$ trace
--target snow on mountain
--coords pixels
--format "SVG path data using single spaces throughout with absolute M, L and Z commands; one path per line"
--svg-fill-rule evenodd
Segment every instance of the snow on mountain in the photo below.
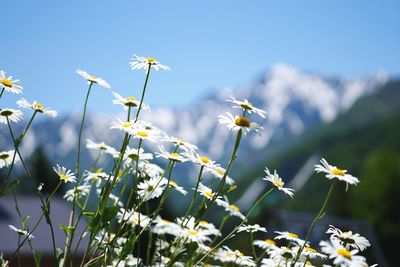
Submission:
M 316 74 L 304 72 L 294 67 L 283 64 L 274 65 L 263 77 L 261 81 L 252 83 L 244 88 L 234 88 L 216 91 L 197 103 L 178 110 L 167 107 L 158 108 L 143 112 L 143 119 L 162 129 L 172 136 L 181 137 L 190 142 L 197 144 L 203 153 L 218 161 L 231 149 L 225 149 L 232 141 L 231 133 L 225 127 L 218 125 L 218 116 L 227 112 L 235 113 L 239 110 L 232 109 L 230 103 L 225 101 L 231 92 L 238 99 L 247 98 L 256 106 L 267 111 L 267 119 L 261 120 L 255 116 L 251 116 L 266 129 L 261 136 L 255 135 L 246 136 L 243 147 L 252 153 L 265 148 L 272 140 L 277 141 L 299 135 L 308 127 L 318 124 L 332 121 L 339 114 L 349 109 L 357 99 L 378 89 L 388 80 L 388 76 L 382 71 L 369 76 L 356 79 L 326 78 Z M 27 153 L 33 152 L 32 146 L 41 144 L 53 159 L 58 159 L 75 153 L 78 132 L 81 114 L 71 114 L 54 120 L 43 120 L 34 127 L 34 131 L 29 133 L 22 149 Z M 103 141 L 116 146 L 118 150 L 122 140 L 122 136 L 110 128 L 114 116 L 101 114 L 89 114 L 86 121 L 83 141 L 88 138 L 98 142 Z

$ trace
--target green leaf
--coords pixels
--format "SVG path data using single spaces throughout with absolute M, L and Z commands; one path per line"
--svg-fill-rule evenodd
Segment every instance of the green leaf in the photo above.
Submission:
M 60 229 L 62 229 L 66 234 L 69 233 L 74 233 L 75 229 L 74 227 L 69 227 L 65 225 L 61 224 L 59 224 Z
M 102 224 L 104 225 L 108 225 L 111 220 L 116 216 L 119 210 L 120 209 L 116 206 L 111 206 L 113 207 L 106 207 L 103 214 L 102 219 Z
M 6 196 L 13 188 L 14 187 L 20 183 L 20 179 L 15 179 L 17 180 L 11 181 L 7 186 L 7 184 L 2 188 L 0 192 L 0 196 Z

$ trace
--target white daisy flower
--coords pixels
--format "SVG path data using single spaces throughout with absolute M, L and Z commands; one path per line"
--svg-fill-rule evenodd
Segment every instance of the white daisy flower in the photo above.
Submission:
M 256 246 L 257 246 L 264 250 L 268 250 L 274 247 L 276 247 L 276 243 L 275 241 L 270 239 L 265 239 L 267 240 L 254 240 L 253 244 Z
M 136 164 L 137 159 L 140 162 L 151 160 L 153 159 L 153 154 L 149 153 L 145 153 L 143 148 L 140 148 L 138 154 L 138 150 L 134 148 L 131 148 L 128 146 L 125 151 L 124 159 L 125 161 L 125 165 Z
M 293 258 L 295 257 L 295 254 L 290 247 L 286 247 L 282 246 L 280 247 L 274 246 L 276 247 L 272 247 L 267 253 L 271 256 L 269 257 L 276 262 L 285 262 L 287 261 L 288 265 L 289 267 L 291 263 Z
M 229 212 L 231 216 L 235 216 L 238 217 L 243 220 L 244 218 L 245 220 L 245 216 L 240 212 L 240 208 L 237 206 L 233 204 L 230 204 L 228 199 L 225 195 L 224 197 L 224 201 L 220 200 L 219 202 L 221 207 L 222 206 L 225 210 L 225 211 Z
M 0 266 L 3 267 L 9 267 L 9 263 L 5 258 L 4 260 L 3 253 L 0 253 Z
M 148 180 L 146 180 L 138 184 L 137 189 L 138 187 L 138 192 L 139 196 L 144 200 L 142 201 L 147 201 L 154 198 L 158 198 L 163 192 L 168 181 L 168 180 L 163 177 L 153 177 Z
M 83 175 L 85 183 L 89 184 L 94 183 L 96 184 L 96 187 L 99 187 L 102 181 L 106 181 L 109 177 L 109 174 L 105 173 L 100 169 L 95 172 L 84 171 Z M 110 180 L 112 180 L 112 176 L 111 175 Z
M 199 183 L 198 189 L 198 193 L 203 196 L 209 200 L 212 200 L 215 196 L 216 193 L 212 191 L 212 189 L 206 186 L 201 183 Z M 221 199 L 221 196 L 218 196 L 216 200 Z M 194 190 L 195 190 L 195 188 L 191 188 Z
M 111 88 L 110 84 L 109 84 L 103 79 L 89 74 L 85 71 L 79 69 L 75 72 L 83 78 L 88 81 L 88 84 L 93 83 L 95 83 L 107 89 L 109 89 Z
M 186 196 L 187 192 L 184 188 L 178 185 L 177 182 L 176 182 L 172 180 L 170 180 L 168 184 L 168 185 L 172 187 L 177 191 L 182 194 Z
M 276 169 L 272 175 L 267 167 L 266 169 L 265 167 L 265 171 L 267 175 L 263 180 L 265 180 L 271 182 L 278 190 L 282 191 L 286 194 L 293 198 L 294 193 L 294 190 L 289 188 L 284 188 L 284 183 L 281 177 L 280 178 L 276 171 Z
M 4 90 L 10 93 L 19 94 L 23 93 L 23 89 L 21 85 L 19 83 L 20 81 L 16 79 L 15 81 L 12 77 L 13 76 L 8 76 L 2 69 L 0 72 L 0 89 L 3 90 Z
M 159 215 L 154 221 L 155 224 L 154 225 L 152 228 L 152 232 L 160 235 L 167 234 L 173 235 L 175 236 L 179 236 L 181 229 L 181 227 L 177 224 L 168 220 L 162 219 Z
M 136 226 L 138 225 L 141 227 L 147 227 L 147 226 L 150 222 L 150 218 L 147 216 L 133 210 L 127 210 L 125 213 L 123 209 L 120 210 L 117 215 L 118 221 L 120 224 L 122 221 L 126 222 L 132 226 Z
M 245 99 L 241 101 L 237 100 L 233 95 L 229 95 L 230 99 L 229 99 L 225 101 L 231 102 L 237 105 L 232 106 L 235 108 L 239 108 L 251 114 L 253 112 L 264 118 L 266 117 L 266 113 L 265 111 L 258 108 L 254 107 L 252 103 L 246 99 Z
M 140 101 L 133 97 L 123 97 L 117 93 L 115 92 L 112 93 L 115 98 L 112 102 L 114 104 L 122 105 L 124 109 L 125 110 L 126 110 L 130 107 L 138 108 L 140 104 Z M 143 103 L 141 108 L 144 110 L 149 110 L 150 108 L 147 104 Z
M 341 243 L 344 246 L 348 249 L 350 249 L 350 247 L 363 251 L 364 250 L 371 245 L 369 241 L 364 237 L 360 235 L 357 233 L 353 234 L 352 231 L 344 232 L 343 232 L 339 229 L 331 225 L 330 224 L 329 228 L 326 233 L 331 234 L 330 239 L 338 239 Z
M 114 157 L 118 157 L 119 156 L 119 152 L 114 148 L 108 145 L 104 142 L 96 143 L 89 139 L 87 139 L 86 142 L 86 148 L 90 149 L 97 150 L 102 153 L 106 153 L 109 154 Z
M 28 239 L 33 239 L 34 237 L 31 233 L 29 236 L 29 232 L 25 230 L 19 229 L 12 225 L 8 225 L 9 229 L 14 231 L 18 234 L 21 235 L 28 236 Z
M 361 266 L 361 264 L 366 262 L 366 259 L 362 256 L 356 255 L 358 252 L 358 250 L 354 250 L 350 251 L 343 247 L 337 239 L 334 239 L 329 242 L 325 241 L 321 241 L 319 244 L 321 247 L 322 252 L 328 254 L 330 259 L 333 259 L 333 264 L 336 265 L 353 266 Z M 360 264 L 357 265 L 357 263 L 360 263 Z
M 296 242 L 298 244 L 302 246 L 305 242 L 304 240 L 300 239 L 298 235 L 297 234 L 285 231 L 276 231 L 274 232 L 278 234 L 275 238 L 276 239 L 284 239 L 290 241 Z
M 159 166 L 158 165 L 153 163 L 145 162 L 142 167 L 141 172 L 144 176 L 146 175 L 150 177 L 154 177 L 163 176 L 164 174 L 164 169 L 163 169 Z
M 262 259 L 261 263 L 261 267 L 279 267 L 279 262 L 277 262 L 274 260 L 270 258 L 265 258 L 263 259 Z
M 36 101 L 32 102 L 34 103 L 29 103 L 26 99 L 22 98 L 23 99 L 18 100 L 17 103 L 20 106 L 18 107 L 24 108 L 31 109 L 40 113 L 42 113 L 48 116 L 53 118 L 57 117 L 57 111 L 48 108 L 44 108 L 44 106 Z
M 7 108 L 3 108 L 5 109 L 0 109 L 0 122 L 4 124 L 7 124 L 7 117 L 10 122 L 19 122 L 22 118 L 23 114 L 20 110 Z
M 181 229 L 180 236 L 194 242 L 201 243 L 203 243 L 207 241 L 211 241 L 210 237 L 208 236 L 215 235 L 219 235 L 219 231 L 213 225 L 206 223 L 206 225 L 203 221 L 203 225 L 197 224 L 199 225 L 196 225 L 195 218 L 191 217 L 190 219 L 184 222 L 182 218 L 177 218 L 177 223 L 178 225 L 182 225 L 185 227 Z
M 200 156 L 198 153 L 191 150 L 185 150 L 183 153 L 190 161 L 196 164 L 204 167 L 210 169 L 215 169 L 221 166 L 218 165 L 220 164 L 216 164 L 215 161 L 210 160 L 208 157 L 204 156 Z
M 134 138 L 137 139 L 146 140 L 152 142 L 158 142 L 162 140 L 164 136 L 164 134 L 162 131 L 155 127 L 149 127 L 145 124 L 142 123 L 144 122 L 140 122 L 138 123 L 137 123 L 132 127 L 128 129 L 128 133 Z
M 210 173 L 215 177 L 219 179 L 222 179 L 225 174 L 226 171 L 223 167 L 219 166 L 218 167 L 211 169 L 206 169 L 206 171 Z M 230 176 L 226 175 L 225 182 L 229 185 L 233 185 L 235 182 Z
M 223 246 L 223 248 L 218 250 L 216 254 L 216 258 L 220 261 L 225 263 L 228 262 L 233 262 L 241 266 L 256 266 L 256 264 L 251 256 L 246 256 L 241 252 L 238 250 L 232 250 L 228 247 L 227 246 Z
M 342 181 L 346 182 L 346 191 L 348 188 L 348 184 L 355 185 L 359 183 L 359 179 L 347 173 L 346 174 L 347 170 L 340 169 L 335 166 L 330 165 L 323 157 L 320 161 L 322 165 L 315 165 L 315 171 L 319 173 L 322 172 L 326 173 L 326 178 L 331 179 L 336 178 Z
M 160 152 L 156 152 L 156 157 L 160 157 L 164 158 L 173 162 L 184 162 L 188 160 L 188 159 L 180 154 L 175 152 L 171 153 L 168 152 L 164 147 L 165 146 L 159 146 L 159 148 Z
M 71 172 L 71 170 L 67 170 L 66 168 L 61 166 L 57 164 L 57 168 L 53 167 L 53 169 L 58 175 L 61 181 L 62 180 L 64 183 L 71 182 L 73 183 L 76 182 L 76 178 L 74 174 L 74 173 Z
M 314 258 L 326 259 L 327 257 L 327 256 L 321 253 L 320 253 L 315 249 L 311 247 L 307 246 L 305 246 L 301 253 L 301 255 L 300 259 L 304 262 L 305 259 L 316 259 Z M 298 252 L 301 247 L 302 246 L 297 246 L 293 248 L 293 251 L 295 252 L 296 256 Z
M 144 69 L 146 72 L 147 73 L 150 67 L 155 69 L 156 71 L 160 70 L 164 70 L 166 71 L 170 70 L 170 67 L 167 66 L 162 64 L 154 58 L 150 57 L 147 58 L 135 55 L 133 56 L 136 57 L 132 59 L 129 64 L 130 64 L 131 69 L 134 70 Z
M 163 141 L 170 142 L 186 150 L 195 151 L 198 149 L 196 145 L 190 143 L 183 140 L 185 139 L 181 138 L 173 137 L 166 136 L 164 140 L 161 141 Z
M 7 167 L 12 163 L 15 151 L 16 150 L 11 150 L 7 151 L 1 151 L 0 154 L 0 168 L 3 168 L 5 166 Z M 15 163 L 19 161 L 19 156 L 18 158 L 17 154 L 14 161 Z
M 129 133 L 129 130 L 133 128 L 137 123 L 136 124 L 133 120 L 129 121 L 123 121 L 119 119 L 117 119 L 117 122 L 114 122 L 110 129 L 117 129 L 123 131 L 127 133 Z
M 84 196 L 85 196 L 89 193 L 91 186 L 89 185 L 81 185 L 74 188 L 66 191 L 65 195 L 62 197 L 68 201 L 73 201 L 75 196 L 76 199 L 80 199 Z
M 263 130 L 263 127 L 254 122 L 251 122 L 247 117 L 233 116 L 231 113 L 227 112 L 227 116 L 220 115 L 219 118 L 219 123 L 222 124 L 226 124 L 229 130 L 234 131 L 232 132 L 237 132 L 240 130 L 242 130 L 243 135 L 251 131 L 259 133 Z
M 237 232 L 243 232 L 243 231 L 255 233 L 256 232 L 267 232 L 266 228 L 265 227 L 261 227 L 259 224 L 255 224 L 253 225 L 243 225 L 239 227 Z

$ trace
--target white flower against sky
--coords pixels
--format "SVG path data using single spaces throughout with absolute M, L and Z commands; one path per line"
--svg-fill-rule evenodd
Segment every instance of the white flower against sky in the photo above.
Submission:
M 102 181 L 106 181 L 109 177 L 109 174 L 106 173 L 101 171 L 101 168 L 99 171 L 93 172 L 85 171 L 83 174 L 84 180 L 87 184 L 94 183 L 95 183 L 96 187 L 99 187 Z M 110 180 L 112 180 L 112 176 L 111 175 Z
M 187 158 L 180 154 L 175 152 L 171 153 L 168 152 L 164 147 L 165 146 L 160 146 L 159 149 L 160 152 L 156 152 L 156 157 L 161 157 L 174 162 L 184 162 L 188 160 Z
M 0 89 L 10 93 L 19 94 L 23 93 L 23 88 L 19 83 L 20 81 L 16 79 L 13 79 L 12 76 L 8 76 L 2 69 L 0 72 Z
M 198 189 L 198 193 L 203 196 L 209 200 L 212 200 L 215 196 L 216 193 L 212 191 L 212 189 L 206 186 L 201 183 L 199 183 Z M 218 196 L 216 200 L 221 199 L 221 196 Z M 195 190 L 195 188 L 191 188 L 194 190 Z
M 169 142 L 174 144 L 177 146 L 186 150 L 195 151 L 198 149 L 197 146 L 188 142 L 184 141 L 184 139 L 180 138 L 166 136 L 164 140 L 161 141 L 164 141 Z
M 315 165 L 315 171 L 319 173 L 321 172 L 326 173 L 326 178 L 330 179 L 334 179 L 335 178 L 345 182 L 346 184 L 346 191 L 348 188 L 348 184 L 355 185 L 359 183 L 359 179 L 347 173 L 346 174 L 347 170 L 339 169 L 338 167 L 331 165 L 323 158 L 320 161 L 321 165 Z
M 0 122 L 4 124 L 7 124 L 7 117 L 10 122 L 19 122 L 22 118 L 23 114 L 20 110 L 7 108 L 3 108 L 5 109 L 0 109 Z
M 75 196 L 76 199 L 80 199 L 84 196 L 85 196 L 89 193 L 91 186 L 89 185 L 81 185 L 74 188 L 66 191 L 65 195 L 62 197 L 68 201 L 73 201 Z
M 174 222 L 167 220 L 163 219 L 159 216 L 153 221 L 154 225 L 152 228 L 152 232 L 158 234 L 169 234 L 175 236 L 179 236 L 181 229 L 180 225 L 179 225 Z
M 14 156 L 15 150 L 11 150 L 7 151 L 1 151 L 0 154 L 0 168 L 3 168 L 4 166 L 8 167 L 12 162 Z M 14 162 L 18 162 L 19 160 L 18 154 L 17 156 L 16 154 Z
M 203 166 L 208 169 L 215 169 L 221 166 L 218 165 L 220 164 L 217 164 L 206 156 L 200 156 L 198 153 L 191 150 L 187 150 L 182 154 L 185 156 L 192 162 L 198 165 Z
M 253 106 L 253 104 L 246 99 L 245 99 L 241 101 L 237 100 L 233 95 L 230 95 L 228 100 L 225 101 L 231 102 L 235 104 L 233 107 L 235 108 L 239 108 L 251 114 L 253 112 L 262 117 L 263 118 L 267 117 L 266 116 L 266 112 L 265 111 L 260 109 Z
M 266 240 L 254 240 L 253 244 L 256 246 L 257 246 L 264 250 L 268 250 L 274 247 L 276 247 L 276 242 L 274 240 L 268 239 L 264 239 Z
M 283 191 L 283 192 L 291 197 L 293 197 L 294 193 L 293 194 L 294 190 L 293 189 L 287 188 L 284 187 L 284 183 L 281 177 L 280 178 L 276 171 L 276 169 L 273 174 L 271 174 L 268 168 L 265 168 L 266 175 L 267 176 L 262 179 L 271 182 L 278 190 Z
M 267 232 L 266 228 L 265 227 L 261 227 L 259 224 L 256 224 L 252 225 L 243 225 L 238 228 L 238 233 L 243 231 L 255 233 L 256 232 Z
M 30 233 L 25 230 L 19 229 L 12 225 L 8 225 L 9 229 L 17 233 L 17 234 L 27 236 L 29 235 L 28 240 L 29 239 L 33 239 L 34 237 L 31 233 L 30 235 L 28 234 Z
M 286 240 L 295 242 L 300 245 L 303 245 L 305 241 L 299 238 L 299 236 L 297 234 L 285 231 L 275 231 L 278 235 L 274 238 L 278 240 L 280 239 L 284 239 Z
M 223 167 L 219 166 L 216 167 L 211 169 L 205 169 L 205 171 L 210 173 L 215 177 L 219 179 L 222 179 L 226 171 Z M 230 176 L 226 175 L 225 180 L 225 182 L 229 185 L 233 185 L 235 182 Z
M 153 177 L 148 180 L 146 180 L 138 184 L 137 189 L 138 187 L 138 193 L 141 198 L 145 201 L 155 198 L 158 198 L 162 194 L 164 190 L 168 180 L 163 177 Z
M 166 71 L 170 70 L 170 67 L 167 66 L 160 63 L 159 61 L 152 57 L 147 57 L 147 58 L 135 55 L 134 54 L 134 58 L 129 63 L 132 70 L 135 70 L 144 69 L 146 72 L 147 73 L 150 67 L 155 69 L 156 71 L 160 70 L 164 70 Z
M 67 168 L 61 166 L 57 164 L 57 168 L 55 167 L 53 167 L 53 169 L 58 175 L 61 181 L 65 182 L 63 183 L 72 182 L 72 183 L 76 182 L 76 179 L 75 174 L 70 170 L 65 169 Z
M 95 83 L 107 89 L 109 89 L 111 88 L 110 84 L 105 81 L 104 79 L 89 74 L 85 71 L 79 69 L 75 72 L 83 78 L 88 81 L 89 85 L 91 83 Z
M 120 210 L 117 215 L 118 221 L 120 224 L 122 221 L 126 222 L 132 226 L 136 226 L 139 225 L 142 227 L 146 227 L 150 222 L 150 218 L 147 216 L 133 210 L 129 210 L 125 211 L 125 214 L 123 209 Z
M 221 115 L 219 117 L 219 123 L 227 126 L 229 130 L 234 131 L 232 132 L 237 132 L 242 129 L 243 136 L 244 135 L 249 132 L 253 132 L 260 133 L 263 129 L 264 128 L 254 122 L 251 122 L 247 117 L 233 116 L 231 113 L 227 112 L 227 116 Z
M 321 241 L 319 244 L 321 247 L 322 252 L 328 254 L 329 258 L 334 260 L 333 261 L 334 266 L 335 265 L 346 266 L 362 266 L 362 264 L 365 264 L 366 260 L 363 256 L 356 255 L 359 251 L 355 249 L 351 251 L 342 246 L 338 240 L 336 239 L 332 239 L 334 240 L 330 240 L 330 242 L 326 241 Z
M 87 139 L 86 142 L 86 148 L 90 149 L 97 150 L 102 153 L 106 153 L 109 154 L 114 157 L 118 157 L 119 156 L 119 152 L 114 148 L 108 145 L 104 142 L 96 143 L 89 139 Z
M 235 216 L 238 217 L 243 220 L 245 217 L 241 212 L 239 207 L 233 204 L 230 204 L 228 199 L 225 195 L 224 198 L 224 200 L 220 200 L 219 202 L 220 206 L 222 206 L 225 210 L 229 212 L 231 216 Z
M 168 184 L 168 185 L 172 187 L 177 191 L 182 194 L 186 196 L 187 192 L 184 188 L 178 185 L 177 182 L 176 182 L 172 180 L 170 180 Z
M 32 103 L 29 102 L 25 99 L 23 98 L 19 100 L 18 99 L 17 103 L 19 107 L 24 108 L 31 109 L 38 112 L 53 118 L 57 117 L 57 111 L 48 108 L 44 108 L 44 106 L 40 103 L 36 101 L 35 101 Z
M 346 247 L 348 249 L 352 248 L 357 249 L 361 251 L 365 250 L 366 248 L 370 246 L 370 242 L 364 237 L 360 235 L 357 233 L 353 234 L 352 231 L 343 232 L 339 229 L 331 225 L 330 224 L 329 228 L 326 233 L 331 234 L 330 239 L 338 239 L 342 245 Z
M 132 97 L 123 97 L 117 93 L 115 92 L 113 92 L 113 96 L 116 98 L 112 101 L 113 104 L 117 104 L 123 106 L 124 108 L 124 110 L 126 110 L 130 107 L 138 108 L 140 104 L 140 99 L 139 102 L 136 98 Z M 141 109 L 144 110 L 149 110 L 150 108 L 147 104 L 143 103 L 142 104 Z

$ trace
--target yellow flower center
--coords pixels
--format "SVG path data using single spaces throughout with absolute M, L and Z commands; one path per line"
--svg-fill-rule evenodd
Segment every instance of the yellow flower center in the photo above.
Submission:
M 126 122 L 127 123 L 123 123 L 122 126 L 125 128 L 131 127 L 134 125 L 132 123 Z
M 288 236 L 294 238 L 298 238 L 298 235 L 293 233 L 288 233 Z
M 64 180 L 65 181 L 69 180 L 68 179 L 68 176 L 67 175 L 62 173 L 63 174 L 59 174 L 60 179 Z
M 335 175 L 344 176 L 345 174 L 345 170 L 344 170 L 337 168 L 333 168 L 331 171 L 331 173 Z
M 7 79 L 3 79 L 1 82 L 4 86 L 8 87 L 12 87 L 13 84 L 11 80 Z
M 240 211 L 239 207 L 233 204 L 232 204 L 229 206 L 232 210 L 240 212 L 238 211 Z
M 234 253 L 237 257 L 243 257 L 244 255 L 244 254 L 237 250 L 235 250 Z
M 156 59 L 152 57 L 149 57 L 145 59 L 147 60 L 147 61 L 152 64 L 153 62 L 154 64 L 157 60 Z
M 205 191 L 204 193 L 207 197 L 212 198 L 214 197 L 214 193 L 208 192 L 210 191 Z
M 180 154 L 178 153 L 171 153 L 170 156 L 173 157 L 180 157 Z
M 270 239 L 268 239 L 264 240 L 265 243 L 270 245 L 274 245 L 277 243 L 275 241 Z
M 137 134 L 138 136 L 143 137 L 148 137 L 148 133 L 144 131 L 138 131 Z
M 283 188 L 283 183 L 276 179 L 274 179 L 274 183 L 277 187 L 282 188 Z
M 316 253 L 316 250 L 310 247 L 306 247 L 305 250 L 310 251 L 308 252 Z
M 186 233 L 188 233 L 188 235 L 193 235 L 194 236 L 198 234 L 198 232 L 194 230 L 190 230 Z
M 200 161 L 204 163 L 205 164 L 209 163 L 210 161 L 207 157 L 201 156 L 203 157 L 199 157 Z
M 127 96 L 126 101 L 134 101 L 137 99 L 133 97 L 128 97 Z
M 132 221 L 136 223 L 139 223 L 139 218 L 137 217 L 132 217 Z
M 210 224 L 206 221 L 200 221 L 199 224 L 202 225 L 207 225 Z
M 167 224 L 170 224 L 172 222 L 164 219 L 162 221 Z
M 311 261 L 306 261 L 306 265 L 312 265 Z
M 87 80 L 94 83 L 97 83 L 97 77 L 93 75 L 92 75 L 88 77 Z
M 34 109 L 39 110 L 43 110 L 43 108 L 44 108 L 42 104 L 38 103 L 35 103 L 33 106 Z
M 220 175 L 224 175 L 225 172 L 221 170 L 217 169 L 216 168 L 215 173 L 216 173 Z
M 236 117 L 235 123 L 237 126 L 244 127 L 250 127 L 250 120 L 244 117 L 238 117 L 237 119 Z
M 352 254 L 350 253 L 351 252 L 345 249 L 338 249 L 336 252 L 340 255 L 346 258 L 351 260 L 352 256 Z
M 170 185 L 174 187 L 177 187 L 179 185 L 174 181 L 170 181 L 169 184 Z

